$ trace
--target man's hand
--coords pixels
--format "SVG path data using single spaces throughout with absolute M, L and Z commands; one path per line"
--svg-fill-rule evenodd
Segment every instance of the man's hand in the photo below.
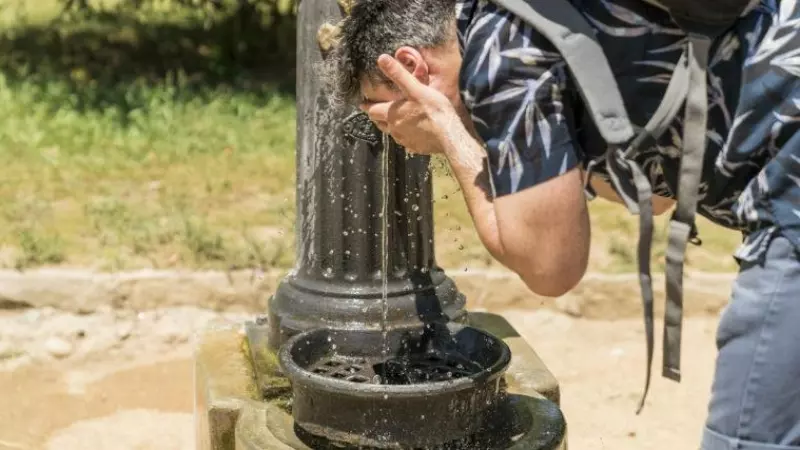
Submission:
M 403 99 L 394 101 L 362 105 L 362 109 L 378 127 L 383 132 L 391 135 L 393 139 L 411 153 L 426 154 L 442 152 L 440 142 L 443 130 L 450 120 L 459 120 L 454 108 L 446 96 L 435 89 L 422 83 L 398 61 L 389 55 L 382 55 L 378 60 L 378 65 L 382 72 L 390 79 L 403 95 Z

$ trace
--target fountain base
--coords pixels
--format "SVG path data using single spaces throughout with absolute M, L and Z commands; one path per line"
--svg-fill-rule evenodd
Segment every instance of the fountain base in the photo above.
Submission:
M 318 329 L 299 334 L 288 341 L 281 349 L 279 356 L 281 368 L 292 385 L 292 410 L 295 423 L 308 433 L 340 444 L 385 449 L 410 448 L 431 448 L 476 434 L 484 425 L 494 420 L 493 414 L 504 394 L 502 377 L 511 360 L 510 350 L 503 341 L 480 329 L 456 323 L 431 323 L 418 329 L 386 332 Z
M 287 378 L 274 374 L 278 367 L 277 355 L 264 350 L 268 339 L 268 325 L 262 320 L 248 324 L 246 334 L 240 325 L 207 330 L 198 337 L 195 374 L 197 433 L 198 448 L 205 450 L 287 450 L 369 448 L 331 443 L 310 434 L 296 424 L 291 411 L 292 391 Z M 503 341 L 514 356 L 503 377 L 507 392 L 493 412 L 495 416 L 469 438 L 430 448 L 438 450 L 509 450 L 514 449 L 537 450 L 560 450 L 566 448 L 566 424 L 558 406 L 559 392 L 556 381 L 530 346 L 503 317 L 494 314 L 470 313 L 468 320 L 470 326 L 487 332 Z
M 428 447 L 428 450 L 561 450 L 566 449 L 565 435 L 566 427 L 564 419 L 557 405 L 543 398 L 517 395 L 508 395 L 497 412 L 497 416 L 488 426 L 469 438 L 433 447 Z M 243 408 L 236 427 L 235 450 L 366 450 L 374 447 L 362 447 L 351 445 L 333 444 L 308 434 L 294 424 L 291 415 L 269 403 L 249 403 Z

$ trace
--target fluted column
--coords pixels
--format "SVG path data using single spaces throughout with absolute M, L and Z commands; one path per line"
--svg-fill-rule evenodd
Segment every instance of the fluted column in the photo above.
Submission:
M 317 39 L 320 25 L 340 20 L 342 12 L 334 0 L 305 0 L 299 3 L 297 77 L 297 200 L 296 267 L 282 282 L 269 304 L 272 346 L 277 346 L 293 333 L 320 327 L 378 329 L 382 328 L 384 283 L 389 307 L 386 321 L 388 328 L 416 327 L 427 320 L 461 320 L 464 316 L 464 300 L 453 283 L 436 264 L 434 254 L 432 202 L 432 186 L 428 157 L 408 157 L 403 149 L 392 142 L 385 150 L 380 133 L 363 114 L 352 108 L 336 109 L 330 105 L 314 67 L 322 56 Z M 384 239 L 387 251 L 387 274 L 383 273 Z M 388 164 L 384 165 L 384 152 L 388 152 Z

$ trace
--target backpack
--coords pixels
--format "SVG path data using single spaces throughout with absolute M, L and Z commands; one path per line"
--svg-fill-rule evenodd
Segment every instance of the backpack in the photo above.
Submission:
M 685 251 L 689 240 L 696 242 L 695 219 L 705 151 L 708 107 L 707 74 L 710 48 L 713 41 L 758 4 L 758 0 L 645 0 L 669 12 L 675 23 L 685 31 L 688 38 L 659 107 L 643 128 L 635 130 L 628 117 L 619 89 L 608 62 L 590 24 L 569 0 L 491 0 L 527 23 L 549 40 L 564 58 L 587 109 L 601 136 L 608 143 L 605 155 L 589 163 L 585 182 L 588 190 L 592 169 L 604 163 L 615 190 L 631 213 L 639 215 L 639 237 L 637 255 L 647 343 L 647 361 L 645 385 L 637 413 L 642 411 L 649 389 L 653 354 L 653 295 L 650 262 L 653 228 L 652 187 L 643 170 L 633 159 L 637 152 L 652 147 L 671 124 L 685 103 L 683 142 L 675 210 L 670 220 L 666 256 L 666 299 L 664 325 L 662 377 L 680 382 L 680 359 L 683 304 L 683 272 Z

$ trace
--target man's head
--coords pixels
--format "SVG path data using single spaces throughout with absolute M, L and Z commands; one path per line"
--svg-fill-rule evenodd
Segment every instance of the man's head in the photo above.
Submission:
M 337 44 L 327 56 L 325 63 L 326 80 L 330 91 L 337 99 L 352 104 L 359 104 L 395 100 L 401 95 L 385 77 L 377 66 L 378 57 L 383 54 L 392 55 L 422 82 L 442 92 L 453 102 L 458 102 L 458 75 L 461 59 L 456 37 L 455 18 L 455 0 L 358 0 L 352 9 L 350 15 L 343 20 Z

